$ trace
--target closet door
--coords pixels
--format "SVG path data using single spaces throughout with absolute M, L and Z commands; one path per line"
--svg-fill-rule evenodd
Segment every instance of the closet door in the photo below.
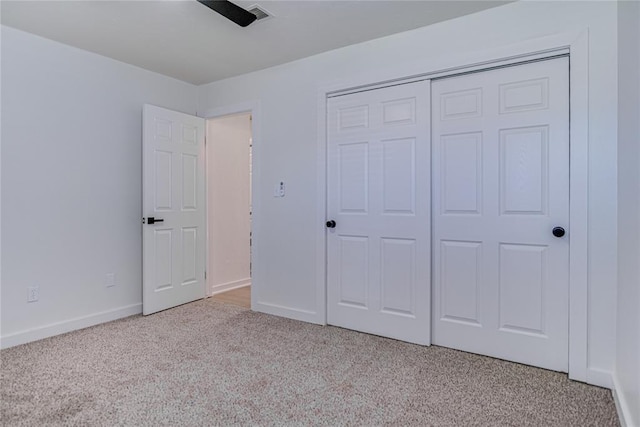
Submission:
M 569 175 L 569 87 L 568 58 L 560 58 L 433 81 L 432 142 L 433 169 L 434 337 L 435 344 L 564 372 L 568 370 Z
M 430 211 L 429 82 L 423 81 L 332 98 L 328 102 L 328 255 L 328 324 L 421 344 L 430 344 Z

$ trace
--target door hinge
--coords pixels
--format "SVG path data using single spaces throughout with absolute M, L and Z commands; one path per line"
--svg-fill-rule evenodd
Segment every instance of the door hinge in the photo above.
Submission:
M 207 272 L 205 270 L 204 275 L 205 281 L 207 277 Z

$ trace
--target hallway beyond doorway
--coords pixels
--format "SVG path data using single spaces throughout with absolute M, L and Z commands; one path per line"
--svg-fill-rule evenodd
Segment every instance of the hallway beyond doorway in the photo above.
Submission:
M 251 308 L 251 286 L 243 286 L 243 287 L 234 289 L 214 295 L 210 298 L 215 301 L 225 303 L 242 307 L 249 309 Z

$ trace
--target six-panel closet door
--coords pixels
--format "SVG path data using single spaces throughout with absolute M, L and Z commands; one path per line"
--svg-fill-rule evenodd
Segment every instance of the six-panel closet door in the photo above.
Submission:
M 568 58 L 564 57 L 432 81 L 433 230 L 434 344 L 441 345 L 559 371 L 568 371 L 569 177 L 569 83 Z
M 328 324 L 421 344 L 430 344 L 430 212 L 429 81 L 424 81 L 331 98 L 328 102 L 328 183 L 327 285 Z

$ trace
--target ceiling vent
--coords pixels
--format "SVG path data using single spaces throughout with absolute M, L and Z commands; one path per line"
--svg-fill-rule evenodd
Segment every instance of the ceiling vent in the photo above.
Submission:
M 273 17 L 273 15 L 260 6 L 256 5 L 254 5 L 247 9 L 248 11 L 256 16 L 256 21 L 262 21 Z

